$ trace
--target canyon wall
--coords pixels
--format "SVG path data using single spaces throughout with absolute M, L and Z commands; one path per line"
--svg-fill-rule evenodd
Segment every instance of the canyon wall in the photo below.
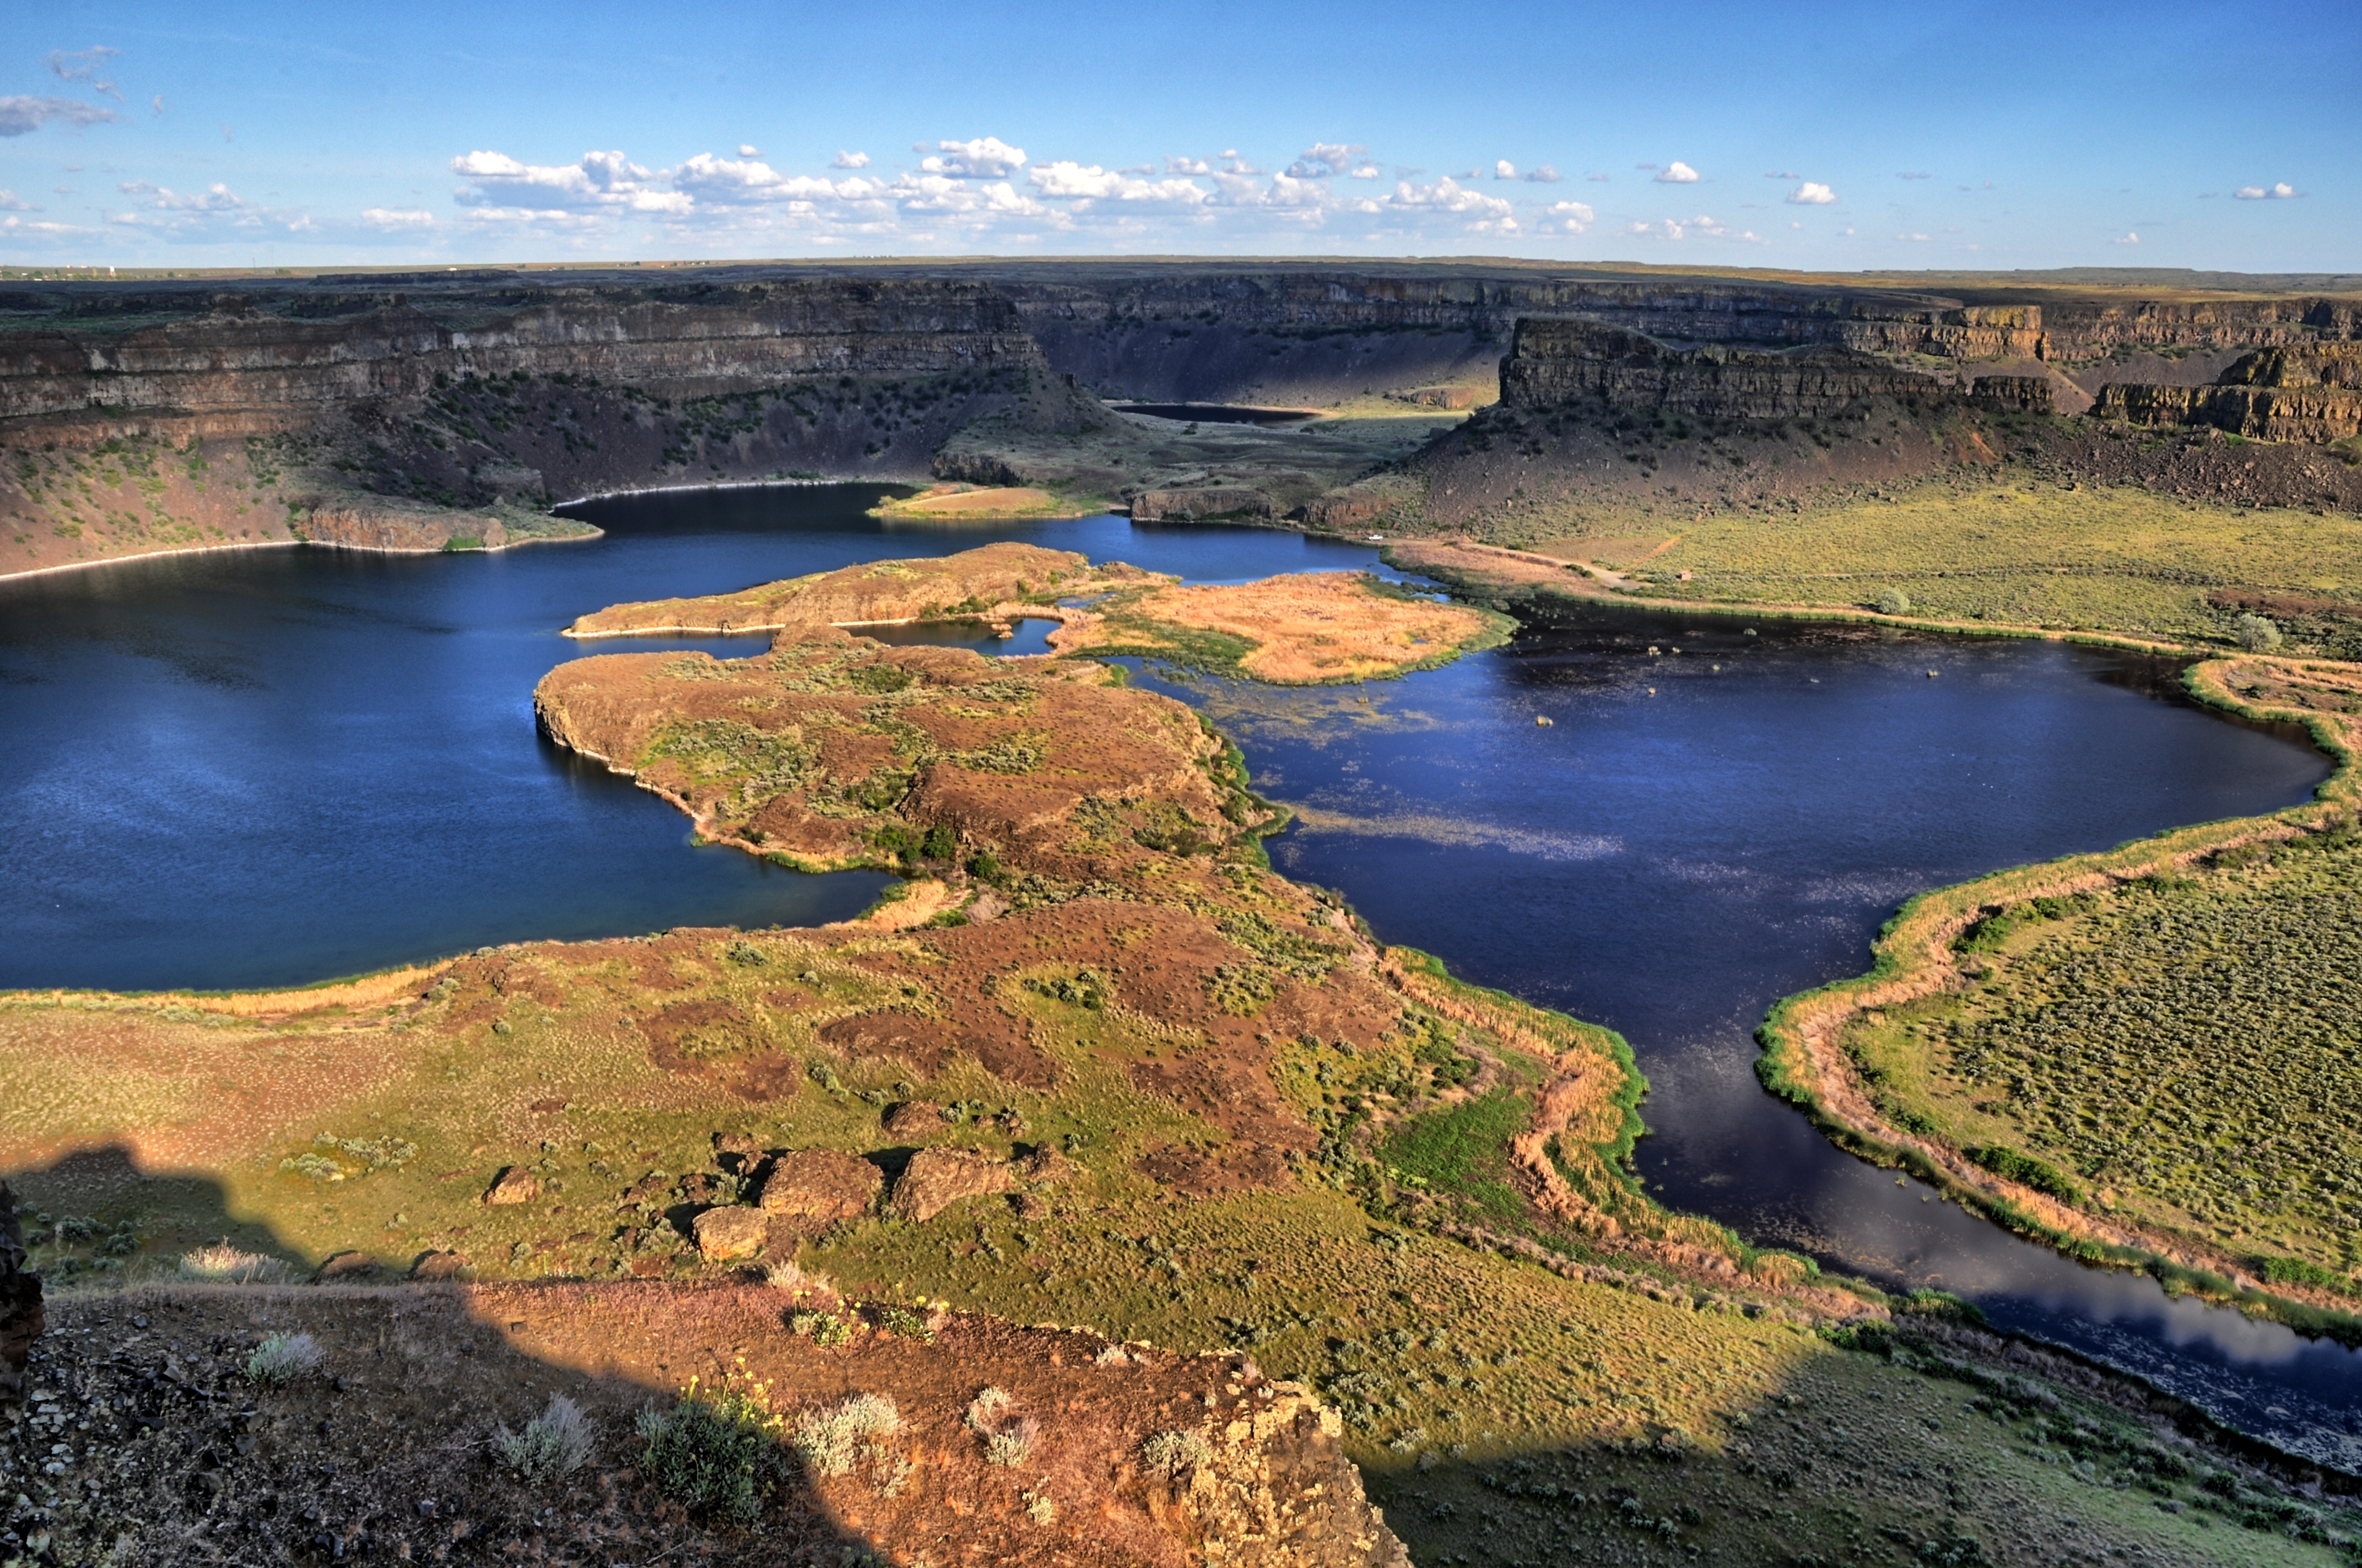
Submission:
M 437 319 L 396 293 L 360 311 L 323 319 L 260 309 L 250 295 L 215 295 L 202 315 L 115 332 L 61 324 L 0 335 L 0 421 L 64 415 L 198 415 L 230 411 L 304 414 L 365 399 L 421 397 L 456 379 L 565 376 L 616 382 L 663 397 L 730 392 L 814 376 L 903 377 L 1043 364 L 1009 300 L 982 284 L 951 281 L 801 280 L 712 288 L 684 298 L 653 298 L 612 289 L 568 289 L 469 325 Z
M 2092 412 L 2095 417 L 2123 419 L 2139 425 L 2211 426 L 2249 437 L 2275 441 L 2329 442 L 2362 434 L 2362 344 L 2337 343 L 2266 349 L 2246 355 L 2225 370 L 2213 383 L 2195 386 L 2113 382 L 2100 388 Z
M 1716 344 L 1679 349 L 1643 334 L 1581 320 L 1529 319 L 1520 321 L 1501 370 L 1502 403 L 1510 409 L 1547 409 L 1592 399 L 1617 412 L 1638 411 L 1760 420 L 1825 417 L 1872 398 L 1962 398 L 1962 389 L 1853 349 L 1821 348 L 1783 350 L 1743 349 Z

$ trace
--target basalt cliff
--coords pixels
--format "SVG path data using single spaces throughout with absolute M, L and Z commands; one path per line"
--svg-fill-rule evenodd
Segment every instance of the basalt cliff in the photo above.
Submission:
M 1287 515 L 1338 526 L 1441 521 L 1385 489 L 1385 473 L 1427 471 L 1531 414 L 1555 421 L 1853 419 L 1873 405 L 1990 420 L 2028 415 L 2320 445 L 2362 429 L 2353 375 L 2362 313 L 2356 280 L 2103 277 L 1833 279 L 1515 262 L 977 262 L 498 271 L 22 283 L 0 291 L 0 566 L 12 572 L 162 550 L 303 540 L 381 550 L 491 547 L 589 530 L 548 517 L 551 504 L 607 491 L 822 478 L 1028 485 L 1163 514 Z M 1122 400 L 1253 403 L 1335 411 L 1305 428 L 1223 433 L 1110 411 Z

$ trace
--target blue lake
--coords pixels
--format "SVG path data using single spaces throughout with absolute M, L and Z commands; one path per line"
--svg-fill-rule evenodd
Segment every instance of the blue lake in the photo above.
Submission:
M 1990 869 L 2303 800 L 2328 764 L 2292 737 L 2228 723 L 2182 701 L 2169 665 L 2052 645 L 1914 638 L 1599 610 L 1533 625 L 1507 647 L 1400 681 L 1300 692 L 1198 679 L 1169 683 L 1240 741 L 1262 790 L 1304 814 L 1272 848 L 1284 871 L 1346 892 L 1383 937 L 1434 950 L 1465 977 L 1622 1030 L 1653 1084 L 1638 1166 L 1663 1200 L 1896 1286 L 1939 1285 L 1981 1301 L 1997 1319 L 2136 1369 L 2292 1448 L 2362 1463 L 2362 1361 L 2343 1350 L 2071 1264 L 1842 1154 L 1754 1082 L 1752 1028 L 1779 996 L 1862 969 L 1874 930 L 1910 893 Z M 689 841 L 687 822 L 663 802 L 539 741 L 529 698 L 543 673 L 586 650 L 557 633 L 579 613 L 621 601 L 719 591 L 859 561 L 1017 538 L 1213 581 L 1374 563 L 1369 547 L 1262 530 L 1137 526 L 1121 518 L 939 526 L 868 520 L 875 488 L 830 486 L 620 497 L 579 507 L 607 537 L 484 556 L 396 558 L 298 548 L 171 558 L 0 585 L 0 987 L 228 988 L 298 983 L 520 939 L 628 933 L 684 924 L 805 924 L 855 913 L 885 883 L 872 873 L 805 878 Z M 907 629 L 897 637 L 1036 652 L 1042 622 L 1002 642 L 971 627 Z M 761 638 L 687 642 L 725 655 L 758 651 Z M 598 653 L 685 643 L 602 640 Z

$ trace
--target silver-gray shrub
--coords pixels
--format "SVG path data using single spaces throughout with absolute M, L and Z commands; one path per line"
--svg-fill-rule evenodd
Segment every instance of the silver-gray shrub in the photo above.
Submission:
M 248 1357 L 243 1369 L 248 1378 L 259 1385 L 281 1386 L 319 1368 L 325 1356 L 315 1339 L 308 1333 L 275 1333 L 264 1339 Z
M 1209 1463 L 1212 1457 L 1210 1445 L 1196 1431 L 1166 1430 L 1153 1434 L 1142 1442 L 1142 1457 L 1149 1471 L 1168 1480 L 1175 1480 Z
M 521 1430 L 512 1432 L 504 1424 L 498 1430 L 495 1445 L 502 1460 L 529 1483 L 539 1483 L 570 1474 L 587 1463 L 596 1445 L 595 1434 L 586 1416 L 573 1401 L 561 1395 L 553 1395 L 543 1413 L 528 1421 Z
M 813 1474 L 834 1477 L 850 1472 L 859 1456 L 866 1439 L 893 1435 L 902 1425 L 895 1401 L 887 1395 L 857 1394 L 827 1409 L 808 1411 L 797 1419 L 789 1433 L 789 1444 Z

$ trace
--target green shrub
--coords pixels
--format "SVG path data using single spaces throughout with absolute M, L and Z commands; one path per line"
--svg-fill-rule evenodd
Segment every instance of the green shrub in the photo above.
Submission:
M 1184 1475 L 1209 1463 L 1212 1457 L 1211 1449 L 1204 1438 L 1195 1431 L 1165 1430 L 1153 1434 L 1143 1441 L 1142 1448 L 1142 1462 L 1150 1472 L 1169 1481 L 1177 1481 Z
M 646 1411 L 637 1426 L 644 1443 L 641 1468 L 660 1490 L 706 1518 L 745 1527 L 759 1519 L 763 1500 L 775 1487 L 780 1463 L 778 1442 L 783 1419 L 769 1410 L 765 1387 L 732 1377 L 719 1389 L 704 1393 L 694 1379 L 670 1412 Z
M 805 1309 L 791 1313 L 788 1321 L 792 1333 L 811 1339 L 823 1348 L 838 1348 L 849 1342 L 853 1333 L 853 1324 L 849 1320 L 833 1313 Z
M 1891 588 L 1882 591 L 1876 599 L 1875 607 L 1880 613 L 1890 615 L 1901 615 L 1908 613 L 1911 609 L 1911 600 L 1902 590 Z
M 1998 1176 L 2071 1203 L 2081 1202 L 2081 1191 L 2070 1178 L 2047 1163 L 1997 1144 L 1966 1151 L 1978 1165 Z
M 1025 1463 L 1039 1434 L 1039 1423 L 1032 1418 L 1016 1411 L 1011 1396 L 997 1386 L 988 1386 L 969 1404 L 965 1416 L 966 1426 L 982 1441 L 986 1463 L 997 1466 L 1013 1468 Z
M 281 1386 L 317 1369 L 325 1357 L 315 1339 L 308 1333 L 275 1333 L 263 1340 L 247 1360 L 243 1370 L 250 1381 L 267 1386 Z
M 2235 635 L 2240 646 L 2248 652 L 2267 653 L 2278 647 L 2283 639 L 2279 627 L 2268 618 L 2250 613 L 2241 615 L 2236 622 Z
M 925 1316 L 909 1308 L 900 1306 L 888 1306 L 878 1310 L 877 1326 L 890 1335 L 931 1344 L 936 1337 Z

